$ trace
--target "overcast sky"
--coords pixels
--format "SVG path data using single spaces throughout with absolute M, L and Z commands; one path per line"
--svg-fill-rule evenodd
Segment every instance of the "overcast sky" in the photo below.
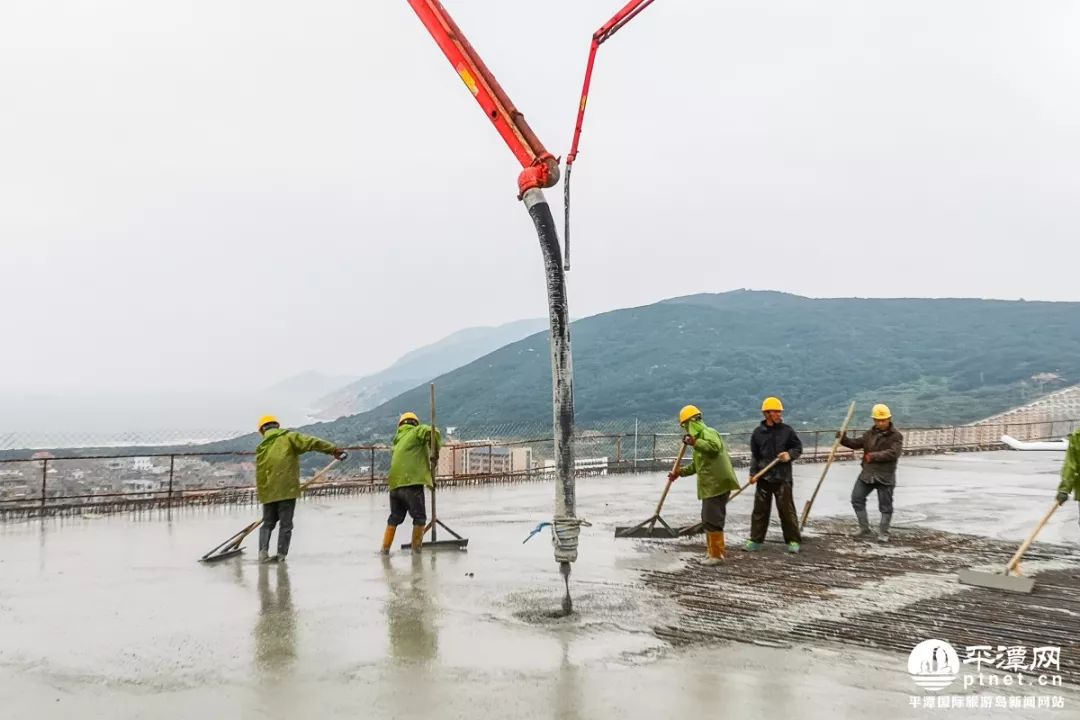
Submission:
M 375 371 L 410 349 L 464 327 L 541 316 L 547 311 L 536 235 L 515 193 L 518 167 L 404 0 L 224 0 L 160 3 L 139 0 L 4 0 L 0 5 L 0 293 L 5 315 L 0 389 L 98 390 L 257 388 L 306 368 L 353 374 Z M 600 51 L 581 153 L 575 168 L 571 312 L 580 316 L 681 294 L 747 287 L 819 296 L 956 296 L 1080 300 L 1080 2 L 658 0 Z M 563 156 L 568 148 L 589 37 L 623 0 L 444 1 L 550 151 Z M 557 215 L 562 208 L 560 187 L 547 192 Z

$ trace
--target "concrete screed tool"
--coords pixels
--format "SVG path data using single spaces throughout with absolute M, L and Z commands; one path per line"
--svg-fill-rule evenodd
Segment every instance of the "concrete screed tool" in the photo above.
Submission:
M 251 523 L 219 545 L 215 547 L 201 557 L 199 562 L 212 563 L 240 555 L 244 550 L 241 546 L 246 537 L 261 526 L 263 520 L 259 519 Z M 339 459 L 335 458 L 307 482 L 300 486 L 301 492 L 322 479 L 332 469 L 339 463 Z
M 659 538 L 692 536 L 704 532 L 704 524 L 700 522 L 689 526 L 683 527 L 671 534 L 662 530 L 654 529 L 651 534 L 623 534 L 636 530 L 649 523 L 654 518 L 649 518 L 639 525 L 630 527 L 616 527 L 615 537 L 646 537 Z M 773 467 L 779 463 L 779 459 L 774 459 L 729 497 L 728 503 L 770 471 Z M 667 494 L 667 490 L 670 486 L 670 481 L 661 500 L 661 507 Z M 663 519 L 659 519 L 659 506 L 658 506 L 655 518 L 663 523 Z M 665 528 L 670 529 L 664 522 Z
M 432 479 L 431 496 L 431 520 L 425 528 L 425 534 L 430 531 L 432 539 L 421 542 L 421 549 L 450 549 L 467 550 L 469 540 L 458 534 L 439 519 L 437 515 L 436 494 L 436 481 L 438 458 L 438 454 L 435 436 L 436 421 L 435 404 L 435 386 L 432 382 L 430 386 L 431 418 L 432 433 L 429 437 L 429 460 Z M 437 537 L 438 527 L 441 527 L 453 536 L 453 539 L 440 541 Z M 401 543 L 401 549 L 411 549 L 411 543 Z
M 1057 501 L 1045 515 L 1031 534 L 1022 544 L 1006 566 L 1003 573 L 990 573 L 964 569 L 959 571 L 958 578 L 960 583 L 970 585 L 1019 593 L 1032 593 L 1035 583 L 1034 579 L 1022 576 L 1019 572 L 1019 564 L 1024 554 L 1060 505 Z
M 654 514 L 642 522 L 634 526 L 615 527 L 615 537 L 651 538 L 655 537 L 666 538 L 673 538 L 678 536 L 678 532 L 669 525 L 660 515 L 663 506 L 675 478 L 669 478 L 666 484 Z M 672 474 L 676 473 L 679 469 L 686 450 L 687 444 L 682 444 L 673 466 Z M 660 528 L 655 527 L 658 522 L 663 526 Z

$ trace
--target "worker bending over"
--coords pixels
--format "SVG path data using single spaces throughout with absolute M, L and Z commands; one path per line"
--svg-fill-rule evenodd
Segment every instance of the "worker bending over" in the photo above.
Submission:
M 878 540 L 888 542 L 890 538 L 889 531 L 893 510 L 893 496 L 896 483 L 897 464 L 903 448 L 903 436 L 894 426 L 890 409 L 885 404 L 878 404 L 873 407 L 871 415 L 874 425 L 859 438 L 850 438 L 845 434 L 840 436 L 840 443 L 845 447 L 856 450 L 863 450 L 862 467 L 851 494 L 851 502 L 860 527 L 855 537 L 859 539 L 868 539 L 873 537 L 866 510 L 867 495 L 876 490 L 880 517 Z
M 413 527 L 411 541 L 412 552 L 419 554 L 427 522 L 424 487 L 433 487 L 432 467 L 442 444 L 438 431 L 425 424 L 421 424 L 418 417 L 410 411 L 400 415 L 397 432 L 394 438 L 388 483 L 390 499 L 390 511 L 382 545 L 382 553 L 387 555 L 393 542 L 397 526 L 403 522 L 407 513 L 413 519 Z
M 289 551 L 294 526 L 293 521 L 296 500 L 300 494 L 300 455 L 314 451 L 321 452 L 341 460 L 348 455 L 327 440 L 302 434 L 293 430 L 282 429 L 276 417 L 268 415 L 260 419 L 258 429 L 263 438 L 256 451 L 256 480 L 258 500 L 263 506 L 263 518 L 259 536 L 259 560 L 263 562 L 271 561 L 284 562 Z M 279 521 L 281 528 L 278 536 L 277 555 L 273 558 L 268 557 L 271 535 Z
M 697 495 L 702 504 L 701 517 L 707 537 L 707 556 L 704 565 L 716 565 L 722 563 L 726 555 L 724 530 L 726 517 L 726 505 L 732 491 L 739 487 L 732 463 L 721 436 L 716 430 L 704 424 L 701 410 L 690 404 L 681 410 L 679 417 L 680 424 L 686 432 L 682 442 L 694 449 L 692 463 L 669 473 L 669 482 L 678 477 L 697 475 Z
M 752 459 L 750 470 L 751 479 L 775 459 L 780 460 L 774 467 L 756 482 L 756 490 L 751 522 L 751 535 L 745 546 L 746 551 L 757 551 L 763 546 L 769 523 L 773 498 L 775 498 L 784 538 L 790 552 L 796 553 L 800 551 L 801 535 L 793 497 L 793 476 L 791 463 L 801 456 L 803 450 L 801 441 L 794 429 L 783 422 L 783 405 L 777 397 L 767 397 L 762 404 L 763 422 L 753 431 L 750 442 Z

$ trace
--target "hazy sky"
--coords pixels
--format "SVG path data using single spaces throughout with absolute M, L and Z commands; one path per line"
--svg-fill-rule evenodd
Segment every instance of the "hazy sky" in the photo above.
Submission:
M 5 313 L 0 389 L 73 390 L 256 388 L 308 367 L 349 374 L 377 370 L 408 350 L 462 327 L 544 315 L 546 307 L 538 246 L 527 215 L 515 198 L 518 167 L 404 0 L 224 0 L 160 3 L 137 0 L 5 0 L 0 5 L 0 295 Z M 956 296 L 1080 300 L 1080 4 L 1075 2 L 659 0 L 600 50 L 582 150 L 575 168 L 571 312 L 577 317 L 681 294 L 747 287 L 819 296 Z M 590 34 L 623 0 L 444 1 L 552 153 L 567 151 Z M 562 187 L 547 192 L 559 215 Z

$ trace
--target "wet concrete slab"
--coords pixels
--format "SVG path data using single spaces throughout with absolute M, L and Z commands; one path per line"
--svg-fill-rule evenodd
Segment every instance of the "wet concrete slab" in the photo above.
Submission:
M 247 542 L 250 555 L 208 566 L 195 560 L 255 517 L 252 507 L 182 510 L 161 514 L 21 522 L 0 525 L 0 687 L 5 717 L 224 717 L 474 717 L 478 716 L 654 718 L 728 711 L 744 717 L 860 717 L 871 711 L 890 717 L 925 715 L 907 704 L 911 695 L 922 695 L 907 675 L 905 654 L 785 635 L 775 648 L 762 646 L 761 637 L 707 638 L 685 648 L 656 632 L 687 613 L 678 593 L 648 582 L 650 574 L 692 572 L 703 549 L 696 541 L 662 542 L 613 539 L 613 527 L 642 520 L 652 512 L 663 485 L 662 473 L 584 478 L 579 483 L 578 511 L 595 524 L 582 532 L 581 556 L 571 579 L 576 613 L 555 618 L 563 591 L 546 532 L 522 545 L 535 523 L 550 518 L 554 490 L 551 483 L 454 489 L 439 494 L 441 518 L 471 541 L 468 552 L 446 551 L 414 557 L 397 550 L 386 560 L 375 553 L 385 521 L 386 499 L 378 495 L 301 502 L 288 566 L 261 566 L 254 561 L 254 537 Z M 1018 544 L 1052 502 L 1060 453 L 993 453 L 905 458 L 896 497 L 898 540 L 911 527 L 963 532 Z M 835 465 L 817 502 L 814 518 L 848 514 L 847 496 L 858 470 L 853 465 Z M 692 480 L 678 480 L 664 514 L 680 524 L 695 521 L 699 510 Z M 1060 510 L 1043 535 L 1047 542 L 1075 545 L 1080 538 L 1074 502 Z M 747 492 L 728 509 L 732 541 L 743 538 L 753 498 Z M 822 467 L 797 467 L 797 504 L 809 496 Z M 1009 709 L 1001 717 L 1051 717 L 1043 711 Z M 1062 637 L 1062 653 L 1080 655 L 1077 637 Z M 1075 713 L 1080 696 L 1068 688 L 1060 691 Z

